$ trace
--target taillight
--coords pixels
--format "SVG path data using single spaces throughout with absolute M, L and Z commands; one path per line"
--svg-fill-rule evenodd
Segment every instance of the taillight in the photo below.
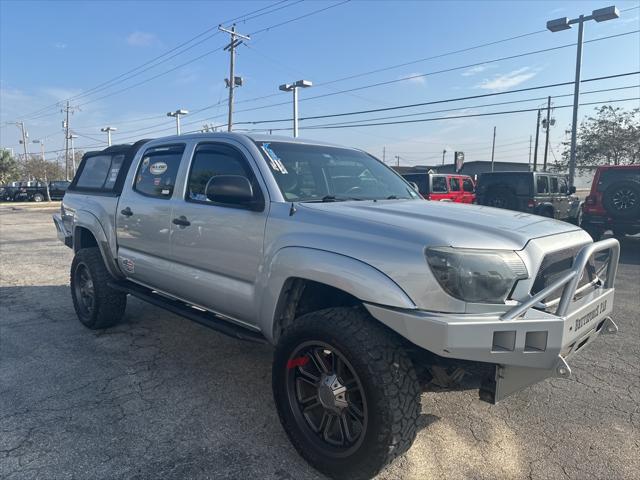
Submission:
M 529 199 L 527 205 L 528 209 L 529 207 L 530 209 L 535 208 L 536 204 L 536 201 L 533 199 Z

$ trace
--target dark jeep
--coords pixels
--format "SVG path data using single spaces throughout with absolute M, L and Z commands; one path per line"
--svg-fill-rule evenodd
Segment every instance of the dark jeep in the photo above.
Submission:
M 476 188 L 477 204 L 531 213 L 574 223 L 578 222 L 580 207 L 579 199 L 574 195 L 575 191 L 574 187 L 569 188 L 566 175 L 544 172 L 494 172 L 481 174 Z

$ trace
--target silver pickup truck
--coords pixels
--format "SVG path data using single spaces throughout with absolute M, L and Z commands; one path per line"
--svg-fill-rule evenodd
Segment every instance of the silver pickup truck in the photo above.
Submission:
M 478 206 L 424 201 L 396 172 L 363 151 L 321 143 L 268 136 L 223 133 L 176 136 L 120 146 L 86 154 L 54 220 L 60 240 L 75 251 L 70 280 L 74 306 L 81 323 L 94 330 L 113 326 L 121 320 L 130 294 L 236 338 L 275 345 L 271 384 L 281 422 L 297 451 L 317 469 L 336 479 L 369 478 L 411 447 L 419 424 L 421 394 L 424 389 L 477 388 L 481 399 L 493 403 L 547 377 L 570 377 L 569 358 L 598 337 L 618 330 L 611 317 L 620 244 L 614 238 L 594 243 L 586 232 L 573 225 L 529 214 Z

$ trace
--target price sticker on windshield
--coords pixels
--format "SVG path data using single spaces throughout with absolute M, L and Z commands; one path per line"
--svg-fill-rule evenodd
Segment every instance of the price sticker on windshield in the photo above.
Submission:
M 270 143 L 263 143 L 261 147 L 269 159 L 271 168 L 275 171 L 279 172 L 283 174 L 288 174 L 288 172 L 281 160 L 277 155 L 270 147 Z

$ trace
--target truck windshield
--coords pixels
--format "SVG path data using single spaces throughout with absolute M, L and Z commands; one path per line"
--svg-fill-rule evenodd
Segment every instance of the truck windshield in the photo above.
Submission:
M 272 171 L 276 181 L 286 200 L 300 202 L 385 199 L 417 199 L 419 195 L 402 178 L 378 160 L 360 151 L 342 148 L 282 142 L 258 142 L 257 144 Z

